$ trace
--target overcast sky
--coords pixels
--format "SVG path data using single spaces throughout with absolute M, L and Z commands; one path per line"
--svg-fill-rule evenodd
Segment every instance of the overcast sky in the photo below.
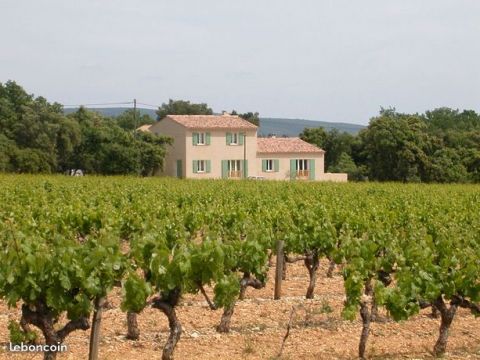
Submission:
M 12 78 L 30 92 L 64 104 L 77 104 L 124 101 L 136 98 L 142 102 L 156 105 L 174 98 L 208 103 L 214 110 L 260 111 L 261 116 L 298 118 L 367 124 L 370 117 L 377 114 L 380 106 L 393 106 L 403 112 L 420 112 L 442 106 L 480 111 L 480 0 L 299 0 L 295 1 L 277 0 L 180 0 L 172 1 L 150 0 L 0 0 L 0 83 Z

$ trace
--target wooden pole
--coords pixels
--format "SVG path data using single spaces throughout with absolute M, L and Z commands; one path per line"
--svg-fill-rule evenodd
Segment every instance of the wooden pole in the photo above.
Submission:
M 100 331 L 103 308 L 105 301 L 105 297 L 100 297 L 95 300 L 95 306 L 92 325 L 91 329 L 89 349 L 89 360 L 97 360 L 98 356 L 100 337 Z
M 283 273 L 284 257 L 284 241 L 282 240 L 278 240 L 276 246 L 276 263 L 275 286 L 274 300 L 279 300 L 281 297 L 281 286 Z

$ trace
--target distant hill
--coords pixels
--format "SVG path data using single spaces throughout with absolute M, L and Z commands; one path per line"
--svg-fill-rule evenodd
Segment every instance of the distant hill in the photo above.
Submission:
M 105 116 L 109 116 L 114 117 L 118 116 L 127 110 L 132 109 L 131 107 L 127 108 L 117 107 L 114 107 L 110 108 L 88 108 L 88 110 L 93 111 L 95 111 Z M 136 109 L 142 114 L 146 114 L 150 116 L 154 119 L 156 119 L 156 115 L 155 110 L 151 109 L 139 108 Z M 76 108 L 68 108 L 63 110 L 67 114 L 74 112 L 78 109 Z
M 328 131 L 334 129 L 352 134 L 356 134 L 366 126 L 347 123 L 339 123 L 329 122 L 298 119 L 270 118 L 260 118 L 260 122 L 259 135 L 265 135 L 274 134 L 278 136 L 297 136 L 306 128 L 311 128 L 322 127 Z M 129 108 L 117 108 L 91 108 L 88 110 L 96 111 L 106 116 L 116 117 Z M 152 109 L 138 108 L 141 114 L 147 114 L 156 120 L 156 115 L 155 110 Z M 71 108 L 65 109 L 65 113 L 70 113 L 77 110 Z
M 297 136 L 306 128 L 313 128 L 322 127 L 328 131 L 334 129 L 352 134 L 356 134 L 366 126 L 347 123 L 339 123 L 298 119 L 268 118 L 260 118 L 260 125 L 259 134 L 264 135 L 274 134 L 278 136 L 286 135 L 287 136 Z

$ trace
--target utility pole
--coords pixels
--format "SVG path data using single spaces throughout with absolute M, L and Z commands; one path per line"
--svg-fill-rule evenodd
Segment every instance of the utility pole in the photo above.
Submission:
M 137 128 L 138 128 L 137 124 L 136 113 L 136 99 L 133 99 L 134 109 L 132 110 L 134 110 L 133 114 L 134 124 L 134 130 L 136 133 Z
M 246 142 L 247 138 L 246 135 L 246 131 L 243 136 L 244 149 L 244 153 L 243 170 L 243 178 L 246 179 L 247 170 L 246 157 Z

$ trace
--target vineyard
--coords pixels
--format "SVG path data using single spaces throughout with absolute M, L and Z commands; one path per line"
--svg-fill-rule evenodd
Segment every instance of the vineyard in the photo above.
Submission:
M 441 356 L 448 351 L 449 332 L 461 320 L 465 337 L 480 345 L 480 322 L 474 317 L 480 314 L 480 187 L 473 185 L 331 184 L 303 182 L 218 181 L 182 181 L 170 179 L 105 177 L 72 178 L 49 176 L 0 176 L 0 238 L 3 246 L 0 255 L 0 307 L 9 314 L 0 318 L 0 334 L 10 334 L 2 342 L 57 345 L 76 339 L 68 353 L 45 352 L 44 359 L 66 358 L 105 359 L 104 351 L 114 355 L 103 336 L 111 336 L 112 313 L 122 320 L 115 320 L 115 334 L 131 345 L 130 358 L 152 358 L 172 359 L 179 349 L 182 358 L 208 358 L 206 344 L 201 350 L 188 352 L 181 344 L 202 335 L 192 331 L 195 322 L 212 332 L 214 339 L 227 338 L 238 332 L 243 318 L 254 312 L 259 324 L 252 331 L 261 332 L 266 320 L 283 326 L 276 330 L 275 348 L 266 354 L 252 348 L 262 346 L 262 342 L 242 344 L 244 356 L 257 351 L 257 357 L 280 358 L 295 356 L 288 344 L 304 338 L 311 348 L 319 347 L 329 339 L 313 336 L 318 327 L 299 327 L 299 317 L 310 323 L 336 327 L 336 347 L 347 346 L 355 335 L 355 356 L 366 358 L 378 332 L 386 323 L 407 326 L 420 313 L 429 317 L 415 335 L 422 338 L 428 323 L 435 338 L 429 346 L 433 356 Z M 142 337 L 150 336 L 158 323 L 156 353 L 145 347 Z M 233 340 L 220 356 L 224 358 L 239 353 Z M 357 320 L 362 325 L 354 335 L 349 325 Z M 334 324 L 326 325 L 325 314 L 333 313 Z M 405 356 L 405 350 L 391 345 L 399 351 L 388 356 Z M 350 357 L 354 354 L 329 356 L 322 352 L 324 358 Z M 300 357 L 319 358 L 313 351 Z M 14 356 L 6 351 L 0 355 L 7 359 Z M 396 342 L 394 334 L 382 340 Z M 478 347 L 469 355 L 480 356 Z M 80 333 L 84 341 L 81 347 L 77 338 Z

